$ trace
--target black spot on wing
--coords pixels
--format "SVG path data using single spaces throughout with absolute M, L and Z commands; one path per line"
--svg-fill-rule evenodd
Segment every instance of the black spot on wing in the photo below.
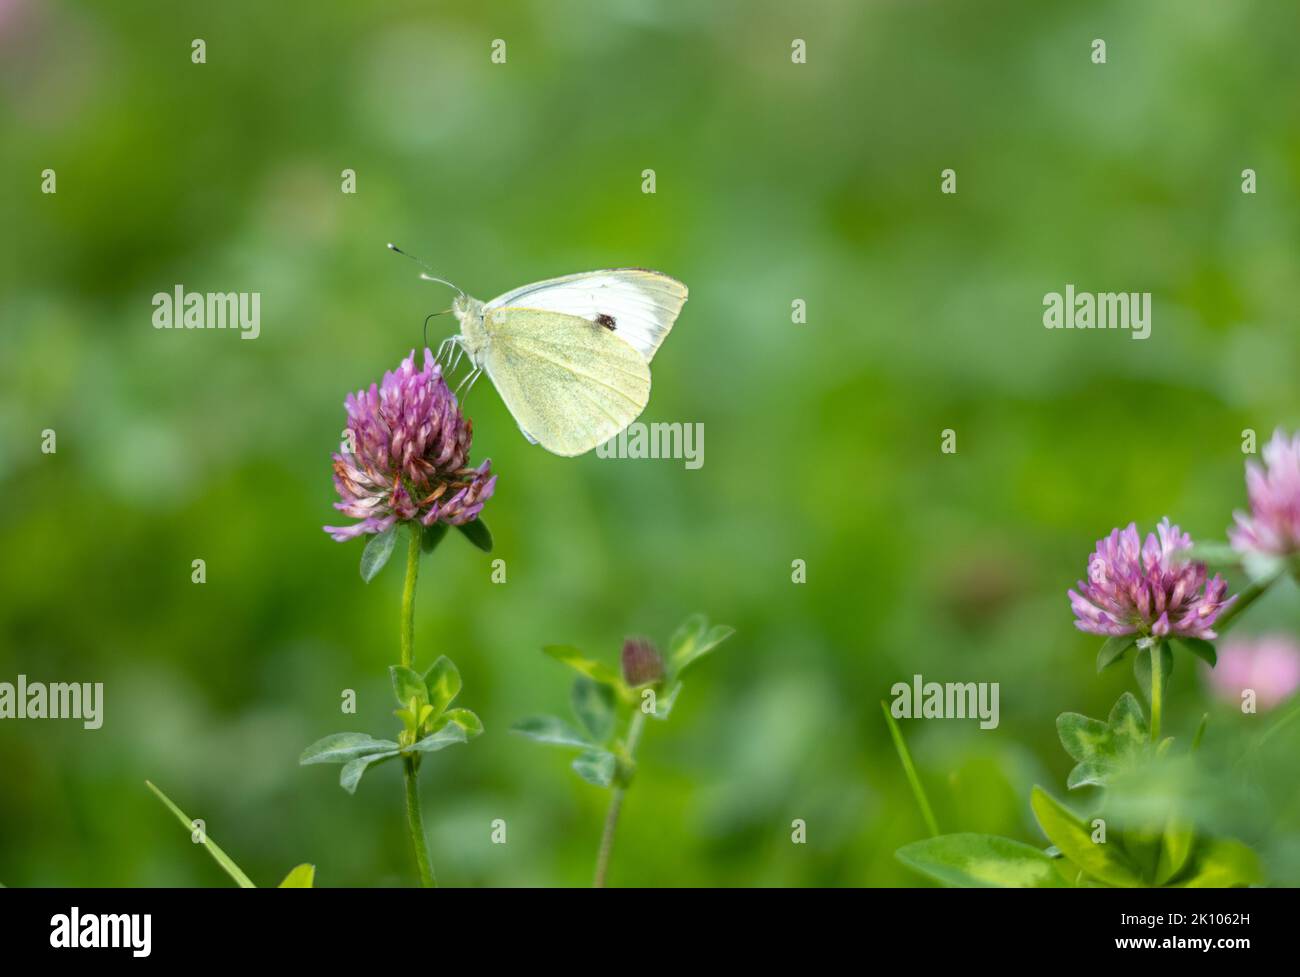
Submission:
M 595 321 L 597 324 L 606 328 L 611 331 L 615 331 L 616 322 L 613 316 L 603 313 L 596 315 Z

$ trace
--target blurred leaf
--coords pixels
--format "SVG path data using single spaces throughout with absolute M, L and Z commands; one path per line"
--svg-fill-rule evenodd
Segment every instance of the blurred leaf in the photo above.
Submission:
M 256 888 L 249 878 L 219 846 L 209 838 L 205 830 L 199 830 L 201 841 L 217 864 L 242 888 Z M 148 787 L 178 819 L 187 832 L 192 836 L 196 829 L 192 820 L 186 815 L 156 786 L 152 782 L 146 781 Z
M 1157 873 L 1162 850 L 1162 832 L 1159 826 L 1153 828 L 1140 825 L 1121 825 L 1119 829 L 1119 846 L 1145 885 L 1152 884 Z M 1113 841 L 1108 832 L 1108 842 Z
M 584 780 L 597 786 L 606 788 L 611 785 L 617 768 L 617 759 L 613 754 L 602 750 L 593 750 L 582 753 L 572 761 L 572 769 Z
M 490 553 L 493 548 L 493 540 L 490 532 L 486 524 L 480 516 L 472 521 L 456 527 L 472 544 L 484 552 Z
M 701 613 L 690 616 L 678 629 L 670 641 L 669 666 L 670 675 L 678 676 L 691 664 L 711 651 L 718 645 L 735 633 L 734 628 L 720 625 L 709 628 L 706 616 Z
M 387 740 L 378 740 L 365 733 L 344 732 L 329 735 L 317 741 L 306 748 L 300 756 L 300 765 L 323 763 L 345 763 L 364 755 L 396 749 L 397 743 Z
M 1136 887 L 1142 884 L 1135 869 L 1114 844 L 1093 842 L 1088 824 L 1036 785 L 1031 792 L 1031 807 L 1040 827 L 1049 840 L 1075 865 L 1092 878 L 1118 887 Z
M 1202 742 L 1209 718 L 1209 713 L 1204 713 L 1201 719 L 1194 734 L 1191 746 L 1191 752 L 1194 753 L 1198 751 Z
M 1096 665 L 1098 673 L 1121 659 L 1127 650 L 1136 644 L 1136 637 L 1132 635 L 1110 637 L 1104 642 L 1099 651 Z
M 960 833 L 939 836 L 905 845 L 896 852 L 896 857 L 905 864 L 928 877 L 950 886 L 965 887 L 1038 888 L 1061 887 L 1065 885 L 1052 858 L 1043 851 L 1013 840 L 989 835 Z
M 436 522 L 422 528 L 421 549 L 424 554 L 430 554 L 439 546 L 447 534 L 449 527 L 445 522 Z
M 1215 647 L 1211 642 L 1198 638 L 1180 637 L 1173 640 L 1194 654 L 1199 657 L 1213 667 L 1217 664 L 1217 656 Z
M 435 715 L 440 715 L 458 695 L 462 687 L 462 680 L 456 665 L 446 656 L 440 656 L 430 667 L 422 680 L 422 687 L 427 690 L 428 702 L 435 707 Z
M 413 700 L 417 707 L 431 701 L 432 698 L 427 691 L 424 679 L 411 668 L 393 664 L 389 668 L 392 687 L 399 706 L 411 710 Z
M 438 751 L 446 747 L 467 742 L 469 735 L 465 727 L 455 722 L 449 722 L 437 731 L 406 748 L 405 752 L 412 752 L 429 753 Z
M 483 724 L 477 715 L 469 709 L 461 708 L 447 710 L 443 715 L 442 719 L 460 726 L 465 732 L 468 738 L 473 738 L 483 733 Z
M 340 784 L 349 794 L 354 793 L 361 778 L 370 765 L 390 759 L 399 755 L 398 749 L 393 749 L 358 757 L 346 763 L 340 773 Z
M 548 645 L 543 648 L 544 653 L 597 682 L 609 685 L 617 691 L 627 691 L 621 678 L 613 669 L 606 665 L 586 658 L 580 650 L 572 646 L 562 645 Z
M 655 709 L 651 717 L 661 721 L 667 720 L 670 716 L 676 700 L 684 684 L 678 681 L 662 695 L 656 693 L 655 704 Z
M 1264 877 L 1258 857 L 1254 851 L 1240 842 L 1228 839 L 1207 840 L 1198 847 L 1193 866 L 1186 878 L 1173 884 L 1178 887 L 1197 888 L 1223 888 L 1262 884 Z
M 293 868 L 279 885 L 278 888 L 314 888 L 315 867 L 311 864 L 304 863 Z
M 1135 677 L 1146 699 L 1149 704 L 1151 697 L 1151 649 L 1140 649 L 1134 660 L 1134 669 Z M 1166 688 L 1173 670 L 1173 655 L 1167 642 L 1161 641 L 1159 645 L 1161 656 L 1162 680 Z
M 1185 866 L 1193 848 L 1195 837 L 1193 826 L 1187 820 L 1171 814 L 1162 837 L 1160 853 L 1155 875 L 1155 885 L 1163 885 L 1179 874 Z
M 523 719 L 513 725 L 510 730 L 534 740 L 548 744 L 589 748 L 595 746 L 574 728 L 562 720 L 555 717 L 542 715 Z
M 363 580 L 368 583 L 373 579 L 389 560 L 394 548 L 397 530 L 397 525 L 395 524 L 383 532 L 373 535 L 368 539 L 362 554 L 360 564 L 360 573 Z
M 604 743 L 613 731 L 615 695 L 612 688 L 606 684 L 599 683 L 585 676 L 579 676 L 574 682 L 571 692 L 571 705 L 575 715 L 594 743 Z

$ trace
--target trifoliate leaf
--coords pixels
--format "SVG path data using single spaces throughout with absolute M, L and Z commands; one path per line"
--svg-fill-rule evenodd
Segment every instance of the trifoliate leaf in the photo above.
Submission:
M 399 705 L 405 708 L 411 708 L 413 700 L 417 710 L 421 706 L 430 701 L 423 678 L 411 668 L 398 665 L 389 666 L 391 682 L 396 699 Z
M 413 752 L 428 753 L 435 752 L 449 746 L 467 742 L 468 736 L 466 729 L 456 722 L 448 722 L 437 731 L 406 748 L 406 752 Z
M 345 763 L 362 756 L 396 749 L 397 743 L 387 740 L 378 740 L 365 733 L 344 732 L 329 735 L 308 746 L 300 756 L 300 765 L 323 763 Z
M 652 718 L 662 721 L 667 720 L 670 716 L 676 700 L 681 691 L 683 685 L 680 681 L 674 683 L 663 695 L 656 694 L 654 710 L 651 714 Z
M 463 708 L 457 708 L 445 711 L 440 719 L 442 723 L 450 722 L 460 726 L 465 732 L 468 738 L 476 737 L 483 732 L 482 722 L 476 714 L 470 710 Z
M 585 676 L 579 676 L 574 682 L 571 692 L 571 706 L 576 717 L 594 743 L 604 743 L 612 733 L 615 718 L 614 713 L 615 697 L 613 689 L 609 686 L 595 681 Z
M 359 757 L 346 763 L 340 773 L 340 784 L 349 794 L 354 793 L 361 778 L 370 765 L 382 762 L 400 755 L 398 749 L 392 749 Z
M 422 680 L 422 687 L 427 695 L 427 701 L 434 706 L 435 716 L 440 715 L 458 695 L 462 686 L 461 676 L 455 664 L 446 656 L 440 656 L 427 671 Z
M 601 750 L 595 750 L 582 753 L 574 759 L 571 765 L 573 770 L 584 780 L 597 786 L 607 788 L 612 784 L 617 767 L 617 758 L 611 753 Z
M 1062 713 L 1057 720 L 1058 735 L 1065 750 L 1078 763 L 1068 777 L 1067 786 L 1071 789 L 1088 785 L 1103 786 L 1117 773 L 1135 766 L 1147 753 L 1147 724 L 1139 704 L 1133 694 L 1125 692 L 1117 701 L 1105 722 L 1074 713 Z
M 619 674 L 605 664 L 586 658 L 580 650 L 575 647 L 566 645 L 548 645 L 543 648 L 544 653 L 597 682 L 611 686 L 623 699 L 630 699 L 631 694 Z
M 706 617 L 702 614 L 696 614 L 687 619 L 678 629 L 671 639 L 668 664 L 670 675 L 678 676 L 691 664 L 711 651 L 721 643 L 735 633 L 733 628 L 721 625 L 710 628 Z
M 511 731 L 515 732 L 540 742 L 556 745 L 590 748 L 596 745 L 590 742 L 584 735 L 562 720 L 551 716 L 536 716 L 520 720 L 511 727 Z

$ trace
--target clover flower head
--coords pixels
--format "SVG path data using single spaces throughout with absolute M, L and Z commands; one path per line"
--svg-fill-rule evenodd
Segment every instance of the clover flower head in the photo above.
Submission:
M 1243 691 L 1253 689 L 1258 709 L 1266 711 L 1280 705 L 1300 688 L 1300 648 L 1293 639 L 1285 635 L 1267 635 L 1255 638 L 1236 638 L 1224 641 L 1218 650 L 1217 665 L 1214 669 L 1204 668 L 1205 679 L 1212 693 L 1225 702 L 1241 706 Z
M 1078 630 L 1105 636 L 1185 637 L 1209 640 L 1217 637 L 1212 626 L 1222 612 L 1236 600 L 1235 596 L 1225 600 L 1226 582 L 1218 575 L 1207 581 L 1206 565 L 1190 560 L 1191 537 L 1165 518 L 1143 543 L 1134 523 L 1099 540 L 1088 564 L 1088 578 L 1068 592 Z
M 1234 512 L 1236 526 L 1228 532 L 1231 543 L 1238 551 L 1285 556 L 1300 551 L 1300 432 L 1290 438 L 1279 428 L 1263 450 L 1263 466 L 1253 461 L 1247 463 L 1246 474 L 1250 513 Z
M 334 507 L 359 522 L 343 527 L 324 526 L 337 542 L 386 530 L 399 521 L 417 521 L 426 526 L 439 522 L 459 526 L 476 519 L 497 484 L 488 459 L 477 467 L 469 467 L 472 422 L 464 416 L 430 349 L 424 349 L 424 368 L 416 368 L 414 349 L 394 371 L 386 372 L 381 383 L 348 395 L 345 402 L 348 418 L 343 444 L 333 456 L 333 479 L 341 500 Z

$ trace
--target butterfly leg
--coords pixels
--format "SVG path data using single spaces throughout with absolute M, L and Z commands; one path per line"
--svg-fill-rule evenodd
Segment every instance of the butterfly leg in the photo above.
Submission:
M 456 395 L 461 395 L 461 390 L 463 390 L 466 397 L 483 370 L 478 368 L 473 368 L 462 380 L 455 390 Z
M 456 337 L 451 336 L 444 339 L 439 345 L 435 360 L 442 363 L 445 359 L 447 364 L 450 365 L 450 351 L 455 342 Z

